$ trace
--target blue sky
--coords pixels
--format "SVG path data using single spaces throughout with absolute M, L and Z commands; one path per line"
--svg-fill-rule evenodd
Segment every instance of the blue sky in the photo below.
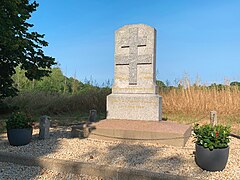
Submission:
M 202 83 L 222 83 L 226 79 L 233 81 L 240 81 L 240 0 L 175 0 L 70 0 L 66 1 L 62 0 L 37 0 L 40 5 L 29 21 L 35 25 L 32 30 L 45 34 L 45 39 L 49 42 L 49 46 L 44 49 L 47 55 L 55 57 L 58 62 L 65 75 L 73 77 L 76 72 L 76 77 L 82 81 L 86 78 L 95 80 L 100 83 L 113 79 L 114 63 L 114 31 L 126 24 L 144 23 L 153 27 L 157 30 L 157 78 L 165 82 L 167 80 L 174 84 L 174 81 L 181 79 L 184 75 L 188 75 L 192 81 L 196 79 L 196 76 L 200 77 Z

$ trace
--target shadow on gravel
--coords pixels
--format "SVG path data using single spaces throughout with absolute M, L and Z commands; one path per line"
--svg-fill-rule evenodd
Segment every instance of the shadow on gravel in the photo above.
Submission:
M 123 161 L 126 165 L 128 167 L 132 167 L 141 165 L 147 162 L 151 157 L 155 156 L 155 155 L 158 151 L 157 149 L 153 147 L 149 147 L 141 145 L 135 144 L 128 144 L 122 143 L 117 145 L 109 147 L 106 159 L 110 160 L 113 164 L 115 160 L 116 161 Z
M 43 140 L 39 140 L 38 136 L 39 138 L 38 132 L 32 136 L 32 140 L 31 141 L 28 145 L 20 146 L 11 146 L 8 141 L 7 138 L 6 134 L 0 134 L 0 151 L 3 152 L 7 152 L 12 153 L 15 155 L 23 155 L 30 156 L 36 158 L 42 157 L 47 155 L 58 150 L 59 146 L 59 141 L 64 138 L 68 138 L 67 139 L 71 138 L 71 132 L 66 130 L 68 129 L 64 127 L 62 128 L 55 128 L 51 129 L 50 136 L 50 138 L 48 139 Z M 33 173 L 36 172 L 35 175 L 32 174 L 31 178 L 36 177 L 42 173 L 39 171 L 33 171 Z M 4 174 L 0 173 L 0 180 Z M 23 174 L 24 172 L 24 167 L 23 169 Z M 21 163 L 19 164 L 23 164 L 25 163 Z
M 184 159 L 178 156 L 173 154 L 173 155 L 168 157 L 164 157 L 160 159 L 157 160 L 157 164 L 161 165 L 163 164 L 165 165 L 162 169 L 163 172 L 166 173 L 170 173 L 171 171 L 179 169 L 184 163 L 185 161 Z
M 187 160 L 179 156 L 174 153 L 168 155 L 164 155 L 165 148 L 160 148 L 149 145 L 144 145 L 136 143 L 131 143 L 123 141 L 118 144 L 116 144 L 109 146 L 107 151 L 105 155 L 100 157 L 101 158 L 97 157 L 101 151 L 99 151 L 97 147 L 94 148 L 84 155 L 89 157 L 90 159 L 99 158 L 98 160 L 101 165 L 103 162 L 109 166 L 113 166 L 121 167 L 129 169 L 139 169 L 147 171 L 159 173 L 163 173 L 175 176 L 173 171 L 179 169 Z
M 0 134 L 0 150 L 2 150 L 2 146 L 1 148 L 2 144 L 7 144 L 5 143 L 9 144 L 4 135 L 2 134 Z
M 173 169 L 178 169 L 184 163 L 184 159 L 174 154 L 167 156 L 163 156 L 163 150 L 166 151 L 166 148 L 159 148 L 152 145 L 145 145 L 137 143 L 123 141 L 118 143 L 114 143 L 110 146 L 108 146 L 107 151 L 104 155 L 102 155 L 103 151 L 96 146 L 94 146 L 85 153 L 78 158 L 80 162 L 82 157 L 88 157 L 90 163 L 98 164 L 107 164 L 107 166 L 114 167 L 118 166 L 129 169 L 140 169 L 150 171 L 154 171 L 160 173 L 167 173 L 171 175 Z M 23 154 L 37 158 L 42 157 L 54 152 L 58 151 L 60 144 L 60 140 L 64 138 L 71 139 L 71 133 L 68 128 L 60 128 L 52 129 L 50 133 L 50 139 L 44 140 L 38 140 L 38 134 L 33 135 L 32 142 L 28 145 L 18 147 L 10 146 L 6 139 L 0 141 L 0 150 L 10 152 L 19 155 Z M 39 171 L 34 171 L 36 178 L 42 173 Z M 74 170 L 74 167 L 67 167 Z M 161 170 L 161 172 L 157 171 Z M 154 165 L 155 167 L 151 166 Z M 91 167 L 88 168 L 91 169 Z M 1 180 L 1 174 L 0 177 Z
M 132 144 L 131 144 L 123 142 L 122 143 L 108 147 L 108 151 L 105 155 L 100 157 L 99 162 L 103 162 L 109 166 L 114 165 L 121 164 L 125 163 L 125 167 L 133 167 L 137 166 L 142 165 L 148 161 L 152 157 L 154 157 L 157 152 L 159 152 L 158 148 L 143 146 L 144 145 Z M 89 157 L 89 159 L 94 158 L 99 158 L 100 152 L 97 147 L 95 147 L 88 152 L 83 155 Z

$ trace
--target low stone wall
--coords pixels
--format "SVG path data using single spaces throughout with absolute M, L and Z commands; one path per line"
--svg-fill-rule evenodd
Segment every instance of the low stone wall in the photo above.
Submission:
M 77 174 L 85 174 L 95 176 L 100 176 L 106 178 L 111 178 L 117 180 L 135 180 L 146 180 L 169 179 L 193 179 L 186 177 L 173 175 L 161 173 L 149 172 L 150 171 L 136 170 L 119 168 L 101 165 L 97 165 L 92 163 L 76 162 L 65 160 L 56 159 L 48 158 L 38 158 L 30 156 L 22 155 L 17 155 L 13 153 L 4 152 L 0 152 L 0 161 L 3 162 L 8 162 L 22 165 L 31 166 L 39 166 L 43 168 L 50 169 L 55 171 L 62 172 Z

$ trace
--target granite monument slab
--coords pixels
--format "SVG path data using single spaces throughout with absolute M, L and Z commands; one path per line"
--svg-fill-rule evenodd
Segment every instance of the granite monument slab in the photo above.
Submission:
M 114 83 L 112 89 L 112 93 L 107 98 L 107 119 L 116 119 L 135 120 L 158 121 L 162 120 L 162 97 L 159 96 L 158 87 L 156 84 L 156 30 L 148 25 L 142 24 L 125 25 L 115 32 L 115 44 Z

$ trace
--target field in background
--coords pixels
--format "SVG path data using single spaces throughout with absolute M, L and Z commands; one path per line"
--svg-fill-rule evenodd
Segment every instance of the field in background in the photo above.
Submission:
M 240 115 L 240 95 L 238 87 L 234 86 L 227 86 L 223 89 L 219 89 L 216 87 L 209 88 L 203 87 L 196 87 L 192 86 L 187 88 L 178 88 L 170 90 L 167 92 L 162 92 L 161 94 L 163 97 L 163 108 L 165 113 L 189 114 L 190 115 L 203 114 L 208 112 L 212 110 L 216 110 L 219 114 L 224 115 Z
M 240 91 L 238 86 L 214 86 L 210 87 L 202 86 L 190 86 L 174 88 L 167 91 L 163 91 L 160 93 L 163 98 L 163 109 L 164 117 L 169 119 L 187 124 L 192 122 L 205 123 L 209 123 L 210 111 L 217 110 L 218 122 L 226 125 L 231 125 L 234 132 L 240 133 Z
M 189 82 L 177 87 L 160 87 L 160 94 L 163 98 L 163 117 L 175 121 L 186 124 L 197 122 L 200 123 L 209 123 L 209 113 L 213 110 L 217 111 L 218 118 L 218 122 L 222 124 L 227 124 L 231 125 L 234 133 L 240 134 L 240 91 L 238 86 L 227 86 L 219 85 L 208 87 L 210 86 L 200 86 L 192 85 L 191 87 Z M 49 92 L 21 92 L 18 97 L 4 99 L 4 102 L 9 106 L 14 109 L 28 112 L 34 116 L 36 120 L 42 115 L 50 115 L 55 122 L 62 125 L 83 121 L 87 119 L 89 110 L 92 109 L 96 109 L 98 113 L 98 119 L 104 119 L 106 115 L 106 96 L 111 93 L 111 88 L 106 88 L 93 87 L 75 94 L 68 94 Z

